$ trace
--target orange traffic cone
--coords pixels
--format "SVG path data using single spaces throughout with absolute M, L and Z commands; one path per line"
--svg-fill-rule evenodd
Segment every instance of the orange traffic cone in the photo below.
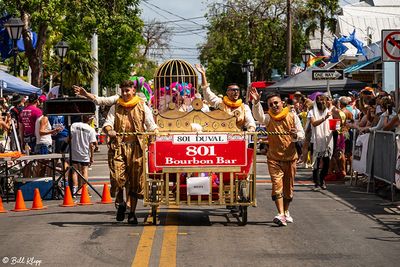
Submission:
M 80 204 L 79 202 L 78 205 L 93 205 L 93 203 L 91 203 L 87 187 L 87 184 L 84 184 L 82 188 L 82 192 L 80 200 Z
M 43 206 L 43 205 L 39 189 L 37 188 L 35 188 L 33 201 L 31 210 L 38 210 L 47 209 L 47 206 Z
M 68 186 L 66 186 L 65 191 L 64 197 L 63 204 L 59 205 L 62 207 L 72 207 L 76 205 L 73 200 L 72 195 L 70 189 L 70 187 Z
M 19 189 L 17 192 L 16 202 L 15 203 L 15 207 L 12 211 L 18 212 L 23 211 L 27 211 L 30 209 L 27 209 L 24 201 L 23 195 L 21 190 Z
M 112 200 L 108 186 L 106 183 L 104 183 L 102 195 L 102 199 L 101 202 L 97 202 L 100 204 L 109 204 L 113 203 L 113 200 Z
M 0 213 L 5 213 L 8 211 L 4 209 L 2 199 L 0 195 Z

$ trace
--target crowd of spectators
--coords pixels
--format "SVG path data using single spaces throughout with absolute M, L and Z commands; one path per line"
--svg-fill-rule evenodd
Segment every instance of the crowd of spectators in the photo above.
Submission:
M 48 97 L 55 98 L 52 94 L 46 96 L 45 94 L 39 95 L 34 93 L 28 96 L 23 96 L 18 94 L 14 94 L 0 99 L 0 107 L 1 111 L 0 122 L 0 153 L 7 151 L 15 151 L 19 150 L 23 153 L 28 155 L 39 154 L 62 153 L 69 153 L 70 133 L 66 117 L 61 115 L 55 115 L 47 116 L 43 110 L 43 106 Z M 91 158 L 83 163 L 81 158 L 74 159 L 80 164 L 84 164 L 86 168 L 92 163 L 93 157 L 93 149 L 97 146 L 95 129 L 92 129 L 90 138 L 85 138 L 83 134 L 75 133 L 76 141 L 80 145 L 72 145 L 72 155 L 83 153 Z M 86 133 L 86 127 L 82 127 L 82 119 L 79 115 L 71 118 L 72 124 L 70 129 L 80 129 Z M 94 117 L 85 118 L 84 124 L 92 125 Z M 83 173 L 87 175 L 87 170 Z M 88 151 L 82 151 L 83 148 Z M 86 179 L 89 176 L 84 175 Z M 77 127 L 74 127 L 75 123 Z
M 300 92 L 296 92 L 285 99 L 285 104 L 291 108 L 292 112 L 298 115 L 302 123 L 305 133 L 305 140 L 296 144 L 297 150 L 299 155 L 298 168 L 313 168 L 313 180 L 315 184 L 315 190 L 326 189 L 325 179 L 341 179 L 350 174 L 351 169 L 353 146 L 357 136 L 378 130 L 393 131 L 400 134 L 400 120 L 395 109 L 394 95 L 381 90 L 366 87 L 360 91 L 352 91 L 343 95 L 318 92 L 315 92 L 310 95 L 306 95 Z

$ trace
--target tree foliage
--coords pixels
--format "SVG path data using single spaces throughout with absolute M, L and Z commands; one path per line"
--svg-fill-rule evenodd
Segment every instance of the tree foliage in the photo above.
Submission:
M 335 18 L 339 11 L 339 0 L 327 0 L 323 1 L 317 0 L 308 0 L 306 6 L 304 11 L 306 12 L 302 14 L 302 18 L 307 22 L 305 32 L 306 36 L 314 36 L 316 30 L 320 31 L 321 41 L 320 39 L 321 47 L 321 52 L 322 54 L 323 42 L 325 30 L 329 30 L 333 34 L 336 30 L 337 19 Z
M 228 0 L 223 4 L 215 3 L 210 6 L 207 16 L 210 25 L 206 42 L 201 48 L 201 53 L 200 58 L 202 63 L 208 66 L 207 72 L 209 79 L 215 89 L 222 92 L 224 87 L 229 83 L 234 82 L 245 85 L 245 74 L 241 73 L 240 65 L 250 59 L 255 65 L 254 79 L 259 80 L 267 80 L 271 78 L 272 69 L 279 69 L 282 73 L 285 68 L 286 19 L 286 0 L 271 0 L 267 1 L 259 0 L 250 1 L 244 0 Z M 300 61 L 300 53 L 304 48 L 306 41 L 303 32 L 303 21 L 295 21 L 293 28 L 293 55 L 294 61 Z M 294 1 L 296 2 L 293 6 L 295 16 L 302 7 L 302 1 Z
M 138 16 L 140 11 L 138 7 L 139 0 L 116 0 L 112 1 L 102 0 L 17 0 L 2 2 L 5 11 L 22 19 L 26 25 L 23 33 L 25 48 L 25 53 L 32 71 L 32 84 L 42 86 L 42 69 L 44 61 L 54 61 L 55 54 L 49 52 L 59 40 L 66 40 L 70 41 L 70 48 L 65 59 L 67 67 L 64 71 L 67 85 L 77 82 L 84 85 L 89 83 L 94 66 L 94 62 L 90 55 L 90 41 L 93 33 L 97 31 L 99 43 L 99 65 L 101 86 L 112 86 L 129 77 L 130 65 L 136 61 L 138 46 L 142 42 L 141 29 L 143 24 Z M 32 48 L 28 29 L 35 31 L 38 35 L 37 48 Z
M 142 57 L 146 57 L 150 56 L 154 57 L 160 54 L 167 52 L 169 49 L 169 44 L 171 40 L 171 29 L 164 24 L 155 20 L 151 20 L 144 25 L 143 32 L 143 36 L 144 40 L 142 50 Z

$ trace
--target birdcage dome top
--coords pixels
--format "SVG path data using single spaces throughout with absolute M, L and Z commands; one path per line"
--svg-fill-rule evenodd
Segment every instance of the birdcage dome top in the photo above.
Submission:
M 197 88 L 197 75 L 195 70 L 190 63 L 183 60 L 176 59 L 172 59 L 165 62 L 159 66 L 155 73 L 154 78 L 154 86 L 157 90 L 157 88 L 163 88 L 161 87 L 169 86 L 174 83 L 183 83 L 192 84 L 193 88 Z

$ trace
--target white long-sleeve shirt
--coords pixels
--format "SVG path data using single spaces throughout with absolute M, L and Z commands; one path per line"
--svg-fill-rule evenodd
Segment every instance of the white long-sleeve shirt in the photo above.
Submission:
M 223 100 L 212 92 L 209 86 L 202 86 L 204 100 L 205 99 L 211 107 L 216 107 L 223 102 Z M 245 112 L 244 116 L 245 124 L 244 124 L 247 129 L 251 127 L 256 127 L 255 121 L 252 115 L 250 108 L 247 104 L 244 104 L 244 108 Z
M 253 104 L 253 108 L 252 109 L 254 118 L 259 122 L 263 124 L 267 127 L 269 123 L 271 118 L 269 114 L 264 114 L 262 107 L 259 101 L 257 104 Z M 292 138 L 292 141 L 295 142 L 303 140 L 305 136 L 304 130 L 302 126 L 301 122 L 298 116 L 296 114 L 294 117 L 295 127 L 297 131 L 297 138 Z
M 153 115 L 151 110 L 147 105 L 143 105 L 145 114 L 144 113 L 145 120 L 144 122 L 146 131 L 153 131 L 158 128 L 153 118 Z M 107 115 L 105 123 L 103 125 L 103 130 L 106 126 L 110 126 L 113 130 L 114 129 L 115 115 L 115 105 L 112 105 Z
M 96 96 L 94 100 L 94 102 L 96 105 L 105 106 L 111 106 L 115 104 L 119 98 L 121 96 L 117 95 L 113 95 L 113 96 L 106 97 L 102 97 Z

